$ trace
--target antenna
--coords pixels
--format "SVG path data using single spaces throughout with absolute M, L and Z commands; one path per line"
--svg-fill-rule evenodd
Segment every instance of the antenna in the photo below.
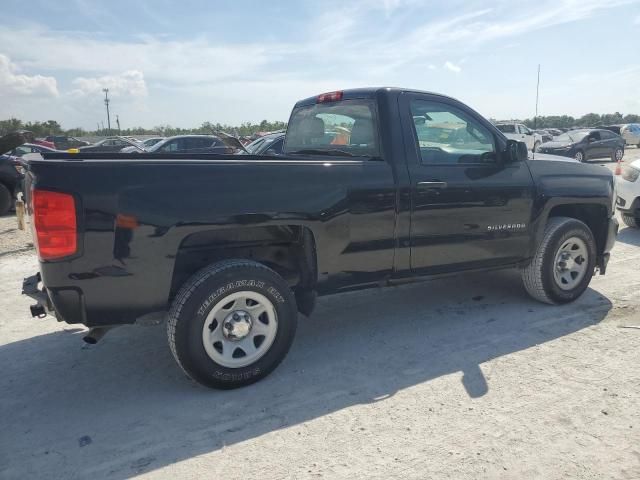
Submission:
M 540 73 L 540 64 L 538 64 L 537 78 L 536 97 L 535 111 L 534 124 L 534 130 L 537 129 L 538 106 L 539 96 Z

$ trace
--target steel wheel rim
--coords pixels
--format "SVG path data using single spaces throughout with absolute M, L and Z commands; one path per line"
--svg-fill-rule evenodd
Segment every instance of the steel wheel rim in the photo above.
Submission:
M 577 152 L 575 155 L 575 159 L 581 162 L 583 160 L 583 156 L 582 152 Z
M 616 160 L 619 161 L 622 159 L 623 155 L 623 154 L 622 150 L 618 149 L 617 151 L 616 149 L 615 156 Z
M 231 368 L 241 368 L 253 363 L 266 354 L 275 339 L 278 327 L 277 316 L 272 302 L 263 295 L 253 291 L 240 291 L 227 296 L 214 305 L 207 316 L 203 325 L 202 338 L 204 348 L 208 356 L 215 362 L 224 367 Z
M 586 274 L 589 263 L 589 256 L 586 243 L 581 239 L 577 237 L 571 237 L 563 242 L 561 246 L 556 253 L 554 265 L 554 280 L 559 288 L 566 291 L 575 288 L 582 281 Z

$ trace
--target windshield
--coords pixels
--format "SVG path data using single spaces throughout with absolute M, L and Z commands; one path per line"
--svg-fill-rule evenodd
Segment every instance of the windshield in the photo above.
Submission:
M 257 151 L 262 145 L 265 141 L 269 141 L 264 137 L 260 137 L 249 144 L 245 147 L 245 150 L 249 153 L 253 153 Z
M 157 151 L 170 141 L 170 139 L 165 139 L 158 142 L 154 145 L 147 149 L 148 152 L 153 152 Z
M 379 150 L 373 102 L 368 100 L 347 100 L 338 102 L 323 103 L 299 107 L 294 110 L 291 117 L 286 137 L 284 150 L 284 154 L 308 153 L 318 155 L 366 156 L 370 157 L 379 156 Z
M 143 144 L 147 147 L 153 146 L 162 140 L 164 140 L 161 138 L 153 138 L 145 140 L 144 140 Z
M 588 132 L 582 131 L 573 131 L 571 132 L 567 132 L 555 137 L 554 141 L 563 142 L 567 142 L 576 143 L 580 141 L 588 135 Z

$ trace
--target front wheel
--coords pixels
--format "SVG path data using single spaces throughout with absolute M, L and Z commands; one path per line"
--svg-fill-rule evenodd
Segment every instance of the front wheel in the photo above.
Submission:
M 585 161 L 585 157 L 583 152 L 581 151 L 577 151 L 574 156 L 574 159 L 581 163 Z
M 522 272 L 523 283 L 528 293 L 535 299 L 545 303 L 554 304 L 561 304 L 573 301 L 582 295 L 588 286 L 594 273 L 596 258 L 596 244 L 592 233 L 587 225 L 576 219 L 565 217 L 551 217 L 548 222 L 543 238 L 531 262 Z
M 186 374 L 194 380 L 208 387 L 224 389 L 237 388 L 260 380 L 276 368 L 286 355 L 294 338 L 297 322 L 296 302 L 292 291 L 282 277 L 264 265 L 249 260 L 226 260 L 209 266 L 193 275 L 180 290 L 171 307 L 167 327 L 169 343 L 175 359 Z
M 622 159 L 624 155 L 624 150 L 621 148 L 616 148 L 612 153 L 611 159 L 615 162 L 620 162 Z

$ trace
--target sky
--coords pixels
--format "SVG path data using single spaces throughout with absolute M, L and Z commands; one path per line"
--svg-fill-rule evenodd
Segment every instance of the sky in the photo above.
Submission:
M 95 129 L 98 122 L 106 121 L 102 88 L 110 88 L 112 120 L 118 114 L 122 128 L 141 126 L 149 128 L 159 125 L 196 127 L 205 122 L 235 124 L 265 120 L 287 120 L 294 101 L 324 92 L 362 86 L 393 86 L 440 92 L 460 99 L 487 117 L 502 119 L 534 117 L 537 67 L 541 63 L 539 115 L 640 112 L 640 0 L 540 0 L 532 1 L 426 0 L 219 1 L 119 0 L 29 0 L 0 0 L 3 25 L 0 31 L 0 119 L 15 117 L 30 121 L 56 119 L 66 128 Z

